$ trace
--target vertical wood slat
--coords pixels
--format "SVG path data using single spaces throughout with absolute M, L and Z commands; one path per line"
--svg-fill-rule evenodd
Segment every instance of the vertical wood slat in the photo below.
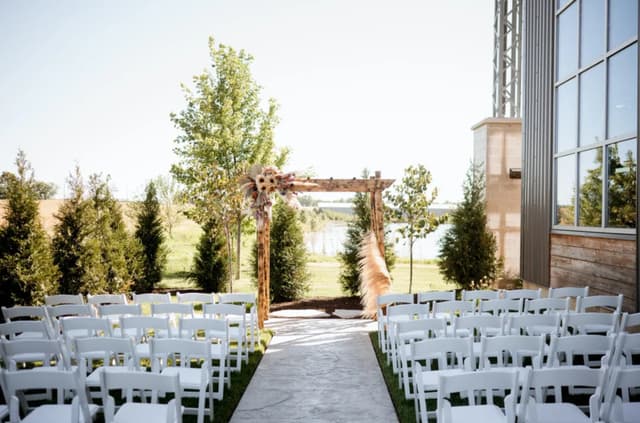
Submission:
M 257 230 L 258 281 L 258 325 L 260 329 L 264 329 L 264 321 L 268 319 L 270 304 L 270 223 L 269 219 L 265 219 L 263 227 Z
M 552 199 L 553 108 L 554 42 L 554 2 L 525 0 L 523 33 L 524 37 L 524 56 L 523 131 L 522 196 L 521 277 L 526 281 L 545 286 L 549 285 L 549 258 Z

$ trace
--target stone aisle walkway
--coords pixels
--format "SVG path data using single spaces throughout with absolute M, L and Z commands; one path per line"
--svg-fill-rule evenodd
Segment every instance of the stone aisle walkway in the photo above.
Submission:
M 256 422 L 386 422 L 397 422 L 397 418 L 367 333 L 375 327 L 370 321 L 358 319 L 347 320 L 339 319 L 272 319 L 267 322 L 267 326 L 276 332 L 272 341 L 232 418 L 231 423 Z

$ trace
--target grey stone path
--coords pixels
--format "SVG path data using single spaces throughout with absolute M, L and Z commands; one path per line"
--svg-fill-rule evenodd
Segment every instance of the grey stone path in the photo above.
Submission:
M 231 423 L 252 422 L 397 422 L 397 418 L 367 333 L 375 327 L 370 321 L 359 319 L 277 319 L 271 318 L 266 326 L 276 331 L 270 345 L 231 419 Z

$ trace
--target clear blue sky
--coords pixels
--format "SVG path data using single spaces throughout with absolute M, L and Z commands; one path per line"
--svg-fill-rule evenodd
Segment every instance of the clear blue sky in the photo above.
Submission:
M 168 171 L 175 158 L 172 151 L 176 133 L 168 114 L 183 109 L 184 101 L 180 86 L 208 66 L 207 37 L 254 54 L 253 75 L 263 89 L 263 100 L 273 96 L 280 105 L 280 123 L 276 130 L 276 143 L 294 150 L 287 170 L 312 168 L 318 177 L 358 177 L 364 167 L 382 171 L 383 177 L 400 178 L 407 165 L 421 163 L 431 170 L 442 201 L 460 199 L 462 179 L 474 149 L 470 127 L 491 114 L 493 0 L 413 1 L 332 0 L 176 1 L 113 0 L 1 0 L 0 5 L 0 170 L 15 171 L 14 162 L 18 149 L 24 149 L 39 179 L 56 183 L 62 198 L 66 178 L 77 162 L 85 176 L 95 172 L 111 175 L 112 185 L 119 199 L 140 196 L 147 181 Z

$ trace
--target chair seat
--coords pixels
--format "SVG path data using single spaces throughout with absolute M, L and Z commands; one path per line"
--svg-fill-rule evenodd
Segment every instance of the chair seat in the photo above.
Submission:
M 56 405 L 41 405 L 28 414 L 26 417 L 21 420 L 21 423 L 32 423 L 43 422 L 47 423 L 60 422 L 71 422 L 71 416 L 72 406 L 67 404 L 65 405 L 59 404 L 61 405 L 54 404 Z M 89 411 L 92 418 L 95 416 L 99 408 L 96 404 L 89 404 Z M 83 421 L 81 414 L 80 416 L 81 421 Z
M 529 404 L 527 408 L 527 417 L 526 421 L 532 423 L 589 423 L 591 422 L 590 418 L 583 413 L 576 405 L 569 403 L 546 403 L 542 404 Z
M 622 415 L 622 420 L 620 420 L 620 416 L 613 415 L 611 421 L 613 423 L 637 423 L 640 415 L 640 402 L 623 402 L 621 407 Z
M 506 416 L 497 405 L 480 405 L 478 406 L 457 406 L 451 408 L 451 413 L 452 423 L 458 423 L 456 422 L 465 423 L 469 422 L 478 423 L 493 423 L 506 422 Z
M 105 370 L 103 369 L 108 368 L 110 372 L 114 373 L 119 372 L 131 372 L 132 370 L 126 367 L 118 366 L 110 366 L 106 367 L 102 366 L 103 367 L 99 367 L 86 377 L 85 381 L 86 387 L 100 387 L 100 374 Z
M 538 336 L 544 334 L 549 334 L 554 333 L 558 330 L 556 326 L 548 325 L 534 325 L 532 326 L 527 327 L 527 333 L 530 335 Z
M 226 355 L 223 349 L 221 344 L 211 344 L 211 358 L 216 359 L 226 358 Z
M 203 369 L 199 368 L 177 367 L 168 367 L 163 369 L 161 373 L 163 375 L 172 375 L 179 374 L 180 384 L 181 388 L 186 389 L 199 389 L 202 378 Z
M 453 369 L 433 370 L 427 371 L 423 371 L 421 375 L 421 381 L 425 391 L 434 391 L 438 389 L 439 382 L 438 378 L 442 375 L 446 375 L 459 374 L 466 371 L 462 369 L 457 368 Z
M 161 422 L 167 422 L 167 413 L 169 412 L 169 408 L 168 404 L 154 404 L 132 403 L 124 403 L 116 413 L 114 417 L 116 423 L 122 423 Z

